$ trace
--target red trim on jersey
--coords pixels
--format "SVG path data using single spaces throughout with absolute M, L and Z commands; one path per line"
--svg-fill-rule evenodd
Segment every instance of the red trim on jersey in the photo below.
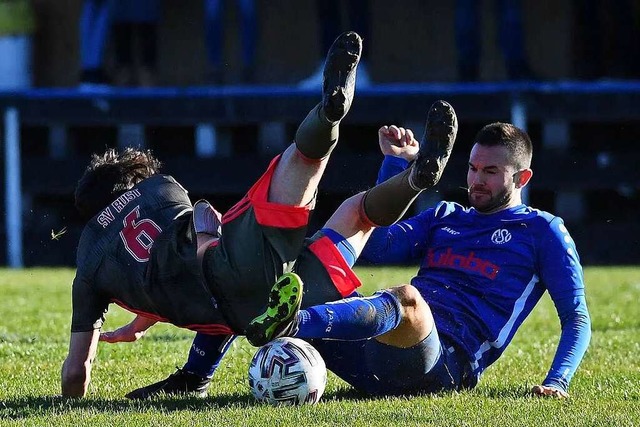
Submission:
M 361 286 L 361 282 L 351 268 L 347 263 L 338 249 L 328 236 L 324 236 L 311 244 L 309 248 L 321 262 L 330 276 L 333 283 L 336 288 L 343 297 L 350 295 L 356 289 Z
M 293 206 L 268 202 L 268 194 L 275 168 L 282 155 L 278 155 L 271 162 L 266 171 L 251 188 L 246 195 L 223 216 L 222 222 L 226 223 L 231 221 L 243 213 L 251 206 L 253 207 L 255 216 L 257 223 L 263 226 L 282 228 L 299 228 L 307 225 L 313 204 L 306 206 Z
M 245 195 L 242 199 L 229 209 L 222 217 L 222 222 L 223 224 L 231 221 L 236 218 L 244 212 L 249 208 L 251 204 L 249 198 Z
M 224 335 L 235 334 L 227 325 L 219 324 L 201 324 L 179 325 L 173 325 L 209 335 Z M 112 302 L 126 310 L 138 315 L 151 319 L 157 322 L 173 323 L 167 319 L 157 315 L 132 308 L 120 301 L 112 298 Z
M 228 326 L 219 324 L 203 324 L 205 325 L 197 324 L 192 325 L 187 325 L 182 327 L 196 332 L 205 334 L 210 335 L 234 335 L 235 333 Z

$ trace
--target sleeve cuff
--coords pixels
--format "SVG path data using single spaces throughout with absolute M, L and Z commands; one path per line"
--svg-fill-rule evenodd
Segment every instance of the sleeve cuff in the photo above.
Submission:
M 565 392 L 568 392 L 568 385 L 566 381 L 555 379 L 546 378 L 542 385 L 547 387 L 551 387 Z
M 403 171 L 408 167 L 409 163 L 408 161 L 402 158 L 389 155 L 385 155 L 383 162 L 378 174 L 377 184 L 381 183 Z

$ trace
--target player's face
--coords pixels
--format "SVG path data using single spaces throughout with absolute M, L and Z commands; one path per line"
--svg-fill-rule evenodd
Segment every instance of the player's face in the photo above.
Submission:
M 471 150 L 467 175 L 468 197 L 470 205 L 480 212 L 485 213 L 492 213 L 520 203 L 519 192 L 516 192 L 515 177 L 517 171 L 511 161 L 507 148 L 499 146 L 488 147 L 475 144 Z

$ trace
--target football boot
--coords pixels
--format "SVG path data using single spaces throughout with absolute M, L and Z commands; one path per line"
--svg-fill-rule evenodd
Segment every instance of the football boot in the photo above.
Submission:
M 253 345 L 257 347 L 261 346 L 277 338 L 285 336 L 293 336 L 297 330 L 297 326 L 296 315 L 300 308 L 303 292 L 303 282 L 297 274 L 293 273 L 284 273 L 276 282 L 270 291 L 266 311 L 252 320 L 247 327 L 245 331 L 245 335 L 248 341 Z
M 323 91 L 322 106 L 326 118 L 332 122 L 336 122 L 342 119 L 347 113 L 351 105 L 354 96 L 357 66 L 361 57 L 362 49 L 362 39 L 356 32 L 345 32 L 338 37 L 329 49 L 325 62 L 323 74 Z
M 412 165 L 409 180 L 410 185 L 416 190 L 420 190 L 433 187 L 438 183 L 444 170 L 453 148 L 458 130 L 458 123 L 456 113 L 450 104 L 439 99 L 431 106 L 427 116 L 426 126 L 418 154 Z

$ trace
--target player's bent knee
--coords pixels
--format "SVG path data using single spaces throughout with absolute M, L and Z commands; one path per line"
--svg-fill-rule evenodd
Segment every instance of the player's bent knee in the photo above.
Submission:
M 400 303 L 403 308 L 416 308 L 420 303 L 424 301 L 420 293 L 414 286 L 407 284 L 391 288 L 390 292 L 394 294 Z
M 376 338 L 379 342 L 396 347 L 405 348 L 411 347 L 417 344 L 423 340 L 430 334 L 433 329 L 434 322 L 430 309 L 418 290 L 411 285 L 406 284 L 386 290 L 395 296 L 399 303 L 401 311 L 401 319 L 400 323 L 394 330 Z
M 390 290 L 399 301 L 402 309 L 402 318 L 404 322 L 415 323 L 431 323 L 432 315 L 428 305 L 418 290 L 418 289 L 411 285 L 406 284 L 395 287 Z

